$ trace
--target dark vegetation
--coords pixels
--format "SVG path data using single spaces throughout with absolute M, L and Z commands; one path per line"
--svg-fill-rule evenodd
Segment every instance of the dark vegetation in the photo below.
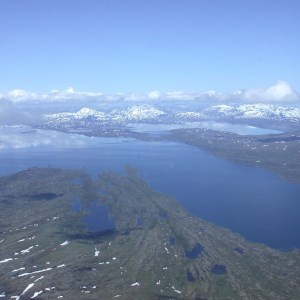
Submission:
M 35 284 L 20 297 L 28 300 L 36 292 L 43 291 L 36 299 L 55 299 L 60 296 L 69 299 L 111 299 L 118 295 L 125 299 L 297 299 L 300 292 L 300 251 L 281 252 L 262 245 L 250 243 L 238 235 L 192 216 L 177 203 L 174 199 L 151 190 L 148 185 L 137 176 L 135 171 L 127 167 L 127 176 L 122 176 L 109 172 L 102 173 L 94 180 L 81 171 L 62 170 L 49 168 L 45 169 L 34 168 L 13 175 L 0 178 L 0 239 L 1 245 L 0 264 L 0 291 L 9 297 L 21 295 L 30 284 Z M 95 232 L 89 232 L 82 221 L 83 210 L 72 211 L 74 197 L 79 199 L 82 209 L 94 202 L 110 207 L 110 216 L 117 222 L 115 230 Z M 48 196 L 52 199 L 44 201 L 32 201 L 30 197 L 41 199 Z

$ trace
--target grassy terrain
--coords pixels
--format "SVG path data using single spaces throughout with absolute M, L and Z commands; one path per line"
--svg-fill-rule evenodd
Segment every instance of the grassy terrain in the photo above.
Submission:
M 300 251 L 281 252 L 262 245 L 250 243 L 238 235 L 192 216 L 177 203 L 175 199 L 155 192 L 128 167 L 126 176 L 108 172 L 100 174 L 98 178 L 94 180 L 81 171 L 68 171 L 50 168 L 44 169 L 34 168 L 0 179 L 0 295 L 5 295 L 5 299 L 20 296 L 20 299 L 28 299 L 38 293 L 35 299 L 56 299 L 62 296 L 66 299 L 261 299 L 297 299 L 300 292 Z M 111 217 L 115 220 L 116 229 L 103 232 L 88 232 L 81 218 L 85 212 L 72 210 L 74 199 L 81 199 L 82 210 L 86 210 L 93 201 L 109 207 Z M 187 256 L 198 244 L 202 246 L 200 251 L 191 258 Z M 213 272 L 217 265 L 226 271 L 219 274 Z

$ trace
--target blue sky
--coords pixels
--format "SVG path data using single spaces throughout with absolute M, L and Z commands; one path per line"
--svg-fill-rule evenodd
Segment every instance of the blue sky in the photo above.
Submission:
M 25 0 L 1 0 L 0 5 L 0 69 L 0 94 L 17 88 L 42 93 L 48 92 L 54 89 L 63 90 L 70 86 L 80 91 L 112 93 L 148 93 L 152 91 L 168 92 L 173 91 L 198 92 L 213 90 L 223 93 L 231 92 L 237 89 L 257 87 L 266 88 L 278 80 L 284 80 L 300 92 L 299 74 L 300 66 L 300 0 L 294 0 L 125 0 Z

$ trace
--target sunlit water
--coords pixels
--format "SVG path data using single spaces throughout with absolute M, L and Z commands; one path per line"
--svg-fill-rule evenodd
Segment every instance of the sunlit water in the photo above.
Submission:
M 300 186 L 280 179 L 277 175 L 259 168 L 239 165 L 211 155 L 193 147 L 178 143 L 162 142 L 142 142 L 133 140 L 115 139 L 103 139 L 99 138 L 94 140 L 88 146 L 73 148 L 39 146 L 21 149 L 1 150 L 0 155 L 1 171 L 2 175 L 15 172 L 30 167 L 57 167 L 75 169 L 84 169 L 94 176 L 104 170 L 111 170 L 123 173 L 125 163 L 138 168 L 142 177 L 156 190 L 175 196 L 180 202 L 185 207 L 195 215 L 230 229 L 241 234 L 251 241 L 261 242 L 277 248 L 284 249 L 300 248 L 300 238 L 299 234 L 300 224 L 299 212 L 300 208 Z

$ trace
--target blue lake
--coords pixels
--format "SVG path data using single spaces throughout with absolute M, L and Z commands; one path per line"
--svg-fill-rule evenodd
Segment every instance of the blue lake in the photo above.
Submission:
M 91 204 L 87 207 L 83 207 L 79 199 L 77 198 L 73 199 L 72 208 L 72 210 L 77 212 L 84 211 L 85 213 L 83 217 L 82 216 L 82 220 L 85 225 L 87 230 L 93 232 L 97 232 L 102 231 L 111 230 L 115 228 L 115 224 L 114 220 L 111 219 L 109 215 L 109 210 L 107 206 L 96 204 L 98 203 L 93 203 Z
M 177 143 L 157 142 L 142 142 L 133 140 L 115 139 L 93 139 L 93 146 L 72 148 L 38 147 L 20 149 L 0 150 L 0 161 L 1 165 L 0 174 L 4 175 L 34 166 L 43 167 L 79 168 L 87 171 L 94 176 L 104 170 L 111 170 L 123 173 L 125 163 L 138 168 L 142 177 L 148 182 L 151 187 L 159 191 L 176 197 L 181 204 L 195 215 L 210 221 L 239 233 L 251 241 L 264 243 L 275 248 L 286 250 L 294 248 L 300 248 L 300 220 L 299 216 L 300 206 L 300 186 L 283 180 L 277 175 L 259 168 L 239 165 L 211 155 L 193 147 Z
M 194 259 L 198 258 L 199 254 L 200 255 L 204 248 L 203 247 L 201 244 L 197 243 L 191 250 L 185 250 L 185 253 L 186 257 L 191 258 L 189 259 Z

